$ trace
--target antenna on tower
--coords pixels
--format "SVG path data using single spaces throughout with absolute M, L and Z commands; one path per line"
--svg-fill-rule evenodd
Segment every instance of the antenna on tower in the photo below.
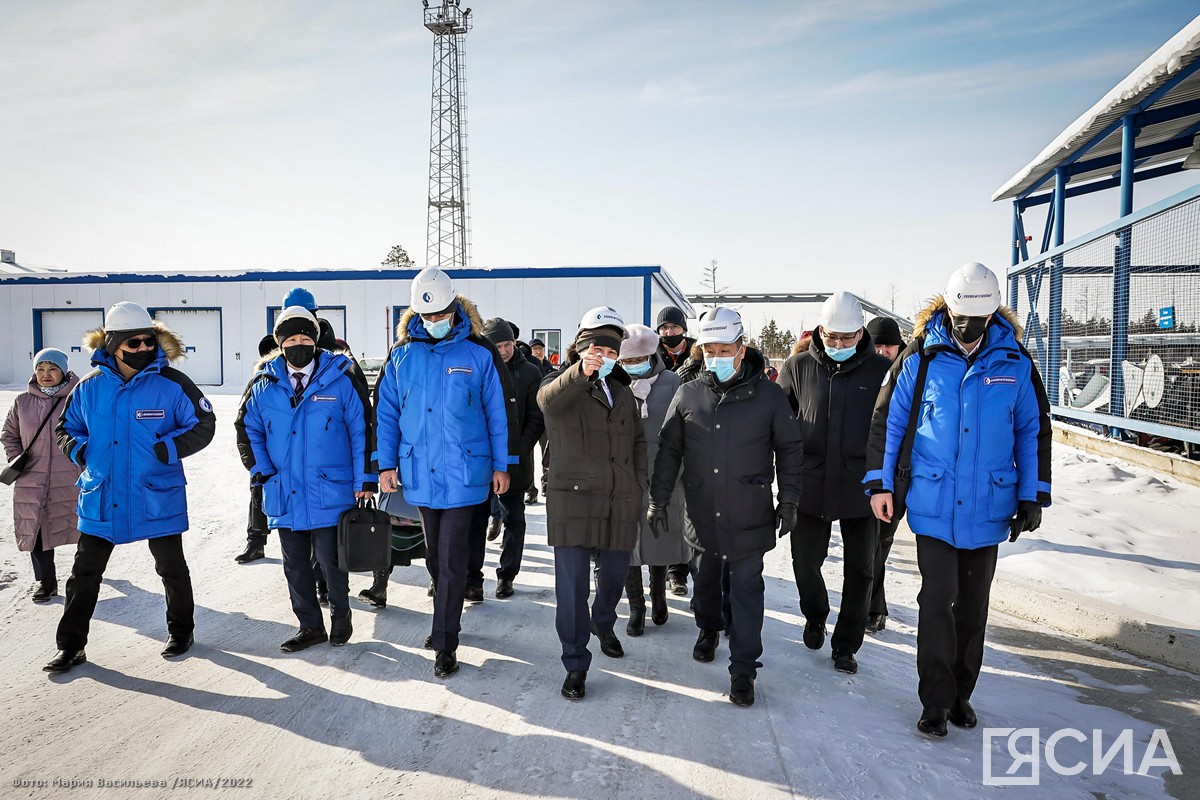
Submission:
M 430 0 L 423 0 L 425 25 L 435 36 L 434 47 L 428 203 L 428 224 L 426 266 L 442 268 L 465 268 L 469 261 L 469 209 L 466 128 L 466 89 L 462 57 L 464 40 L 471 27 L 471 8 L 461 9 L 458 0 L 444 0 L 430 8 Z

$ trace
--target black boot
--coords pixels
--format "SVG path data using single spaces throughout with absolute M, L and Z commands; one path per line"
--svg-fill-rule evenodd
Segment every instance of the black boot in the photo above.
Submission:
M 84 649 L 75 651 L 69 650 L 62 650 L 58 651 L 54 658 L 43 667 L 43 671 L 55 673 L 63 673 L 68 671 L 73 667 L 86 662 L 86 655 Z
M 936 737 L 946 737 L 947 731 L 948 708 L 924 708 L 917 725 L 919 731 L 924 734 Z
M 624 654 L 623 647 L 614 630 L 600 631 L 594 622 L 591 627 L 592 633 L 597 636 L 600 642 L 600 649 L 603 654 L 611 658 L 622 658 Z
M 387 597 L 387 588 L 391 571 L 373 571 L 374 582 L 370 588 L 362 590 L 358 595 L 359 599 L 364 601 L 375 607 L 382 608 L 386 607 Z
M 970 729 L 975 727 L 978 723 L 977 716 L 971 704 L 967 699 L 957 699 L 949 712 L 948 718 L 951 723 L 958 727 Z
M 632 637 L 638 637 L 643 635 L 645 630 L 645 622 L 646 606 L 645 597 L 641 580 L 641 567 L 630 567 L 627 573 L 625 589 L 630 609 L 630 615 L 625 632 Z
M 318 603 L 322 606 L 328 606 L 329 600 L 329 595 L 328 586 L 326 582 L 322 580 L 315 581 Z
M 344 615 L 331 617 L 331 624 L 329 632 L 329 643 L 333 646 L 342 646 L 348 642 L 353 631 L 351 620 L 351 613 L 348 609 Z
M 586 690 L 586 678 L 587 674 L 586 670 L 573 670 L 568 672 L 561 689 L 561 693 L 565 698 L 574 700 L 581 699 L 585 696 Z
M 236 563 L 248 563 L 265 558 L 265 550 L 263 545 L 253 542 L 248 542 L 245 550 L 234 558 Z
M 45 603 L 58 594 L 58 585 L 55 579 L 40 581 L 35 587 L 32 593 L 31 598 L 32 602 L 40 604 Z
M 693 650 L 693 658 L 697 661 L 706 663 L 711 662 L 715 659 L 715 653 L 718 645 L 720 634 L 720 630 L 701 630 Z
M 649 584 L 651 604 L 651 617 L 654 625 L 662 625 L 668 620 L 669 611 L 666 600 L 666 574 L 667 568 L 662 566 L 651 566 L 649 570 Z

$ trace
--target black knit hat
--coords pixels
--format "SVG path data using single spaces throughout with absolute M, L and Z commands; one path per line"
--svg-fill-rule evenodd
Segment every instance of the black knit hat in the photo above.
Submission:
M 483 333 L 493 344 L 515 341 L 516 336 L 510 323 L 498 317 L 487 320 L 484 324 Z
M 904 342 L 897 322 L 892 317 L 874 317 L 866 326 L 867 331 L 870 335 L 874 345 L 888 345 L 903 346 Z
M 656 330 L 665 324 L 674 324 L 683 328 L 686 333 L 687 327 L 686 318 L 681 309 L 673 306 L 665 306 L 659 313 L 657 319 Z

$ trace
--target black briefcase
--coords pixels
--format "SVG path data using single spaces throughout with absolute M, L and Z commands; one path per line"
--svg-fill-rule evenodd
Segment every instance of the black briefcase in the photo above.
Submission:
M 389 515 L 376 507 L 374 499 L 360 500 L 357 506 L 346 511 L 339 517 L 337 533 L 338 563 L 340 569 L 346 572 L 366 572 L 387 570 L 391 565 L 391 527 Z

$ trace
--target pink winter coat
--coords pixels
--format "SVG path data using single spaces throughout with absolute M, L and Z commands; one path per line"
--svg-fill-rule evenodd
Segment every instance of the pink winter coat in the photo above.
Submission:
M 55 428 L 66 404 L 66 396 L 80 380 L 71 371 L 66 387 L 53 397 L 45 395 L 37 386 L 36 377 L 30 381 L 28 390 L 17 397 L 9 412 L 0 435 L 8 462 L 17 456 L 33 438 L 36 431 L 56 400 L 60 400 L 51 419 L 38 437 L 29 456 L 24 470 L 13 485 L 14 493 L 13 503 L 16 538 L 20 551 L 32 551 L 39 529 L 42 535 L 42 549 L 78 543 L 79 535 L 75 510 L 78 494 L 76 483 L 81 470 L 56 447 Z

